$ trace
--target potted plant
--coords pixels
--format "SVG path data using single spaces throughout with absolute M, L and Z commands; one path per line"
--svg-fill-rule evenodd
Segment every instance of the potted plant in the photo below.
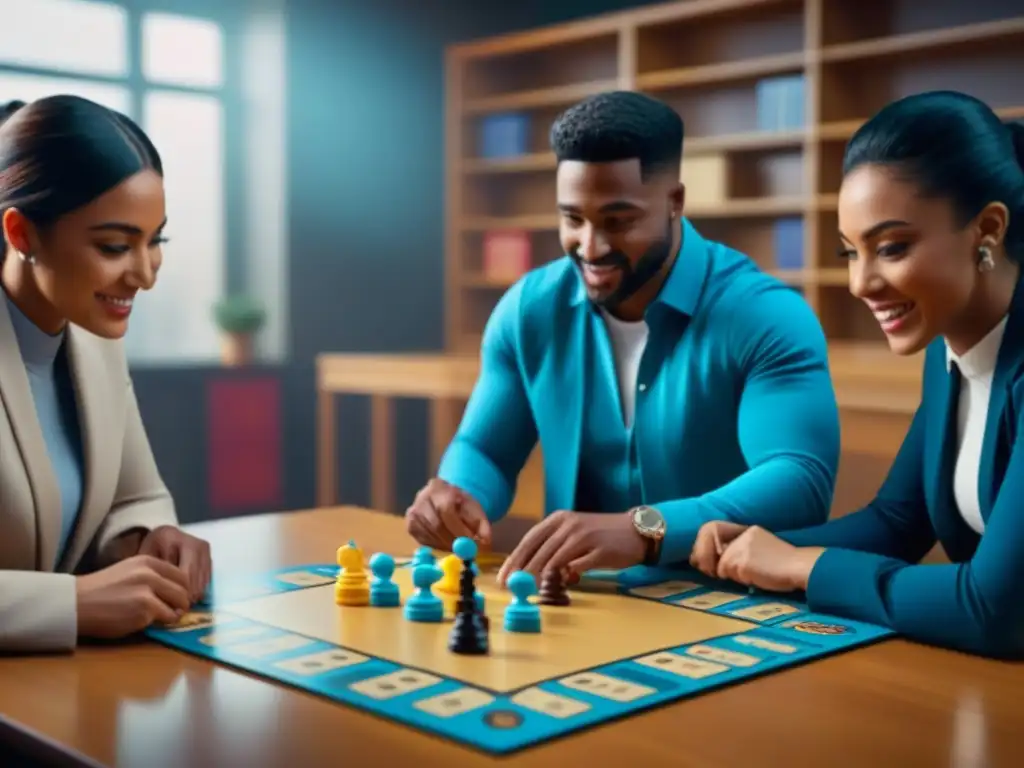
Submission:
M 266 318 L 265 311 L 258 301 L 246 295 L 235 295 L 222 298 L 214 307 L 214 317 L 223 334 L 222 345 L 222 362 L 225 366 L 236 367 L 250 364 L 253 357 L 253 341 L 256 334 L 262 327 Z

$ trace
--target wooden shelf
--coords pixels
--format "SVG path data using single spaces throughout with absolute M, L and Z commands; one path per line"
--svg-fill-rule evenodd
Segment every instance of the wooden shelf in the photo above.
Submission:
M 1002 0 L 860 0 L 852 4 L 823 0 L 682 0 L 454 46 L 447 51 L 446 200 L 447 348 L 450 353 L 477 355 L 482 329 L 499 298 L 520 273 L 484 257 L 489 244 L 504 243 L 519 260 L 520 272 L 563 256 L 557 237 L 559 221 L 555 205 L 555 159 L 547 142 L 551 123 L 565 107 L 591 94 L 618 88 L 647 92 L 676 107 L 686 124 L 682 179 L 689 182 L 686 214 L 707 237 L 737 247 L 769 273 L 800 291 L 819 316 L 834 353 L 834 372 L 843 380 L 844 402 L 869 402 L 891 382 L 894 407 L 902 413 L 917 394 L 920 361 L 895 358 L 870 314 L 849 292 L 846 265 L 836 257 L 838 193 L 843 146 L 866 118 L 890 101 L 914 92 L 947 87 L 970 92 L 992 105 L 1004 120 L 1024 119 L 1024 94 L 1018 84 L 1024 68 L 1024 15 Z M 518 146 L 504 154 L 482 139 L 486 125 L 518 136 Z

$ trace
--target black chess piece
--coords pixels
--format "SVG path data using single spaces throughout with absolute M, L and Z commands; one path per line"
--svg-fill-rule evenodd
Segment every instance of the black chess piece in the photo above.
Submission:
M 561 570 L 544 571 L 542 577 L 538 595 L 538 601 L 541 605 L 558 606 L 567 606 L 571 603 Z
M 460 585 L 459 598 L 457 602 L 455 619 L 449 637 L 448 647 L 451 652 L 469 655 L 481 655 L 489 653 L 489 643 L 485 618 L 478 609 L 475 597 L 475 575 L 472 561 L 466 560 L 460 576 Z

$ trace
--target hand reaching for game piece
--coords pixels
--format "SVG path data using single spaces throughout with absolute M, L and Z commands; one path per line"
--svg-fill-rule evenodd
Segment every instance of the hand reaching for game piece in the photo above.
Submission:
M 718 560 L 716 577 L 770 591 L 783 592 L 806 590 L 814 565 L 825 550 L 815 547 L 795 547 L 762 528 L 754 526 L 748 528 L 728 544 Z
M 689 560 L 691 566 L 713 578 L 717 577 L 719 559 L 729 543 L 741 535 L 749 526 L 726 521 L 713 521 L 705 524 L 699 529 L 692 548 Z
M 473 539 L 482 549 L 491 545 L 491 526 L 480 504 L 463 490 L 435 477 L 417 494 L 412 505 L 407 510 L 405 516 L 408 532 L 419 544 L 449 551 L 456 538 L 463 537 Z
M 99 571 L 76 578 L 76 597 L 78 632 L 79 636 L 106 639 L 118 639 L 142 630 L 154 623 L 174 623 L 190 606 L 189 581 L 184 571 L 176 565 L 148 555 L 136 555 Z
M 192 602 L 197 602 L 204 594 L 211 578 L 212 564 L 209 543 L 190 535 L 173 526 L 160 526 L 147 534 L 141 542 L 138 554 L 149 555 L 179 567 L 187 579 L 186 587 Z
M 586 513 L 570 511 L 557 511 L 533 527 L 524 537 L 502 566 L 497 576 L 498 584 L 504 586 L 510 574 L 520 570 L 529 572 L 539 579 L 542 573 L 549 570 L 562 572 L 567 584 L 574 584 L 584 571 L 599 568 L 621 569 L 642 563 L 646 552 L 646 540 L 635 530 L 630 513 Z

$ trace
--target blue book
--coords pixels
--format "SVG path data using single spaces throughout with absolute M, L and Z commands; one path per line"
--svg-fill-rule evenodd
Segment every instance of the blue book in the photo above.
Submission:
M 805 124 L 805 83 L 803 74 L 763 79 L 755 85 L 757 121 L 757 130 L 769 132 L 796 130 L 802 129 Z
M 787 270 L 804 268 L 803 246 L 804 230 L 802 217 L 793 217 L 791 218 L 780 218 L 775 223 L 773 232 L 775 264 L 776 268 Z
M 480 121 L 478 141 L 478 153 L 481 158 L 504 158 L 520 156 L 527 153 L 529 141 L 529 120 L 525 114 L 513 113 L 505 113 L 486 116 Z

